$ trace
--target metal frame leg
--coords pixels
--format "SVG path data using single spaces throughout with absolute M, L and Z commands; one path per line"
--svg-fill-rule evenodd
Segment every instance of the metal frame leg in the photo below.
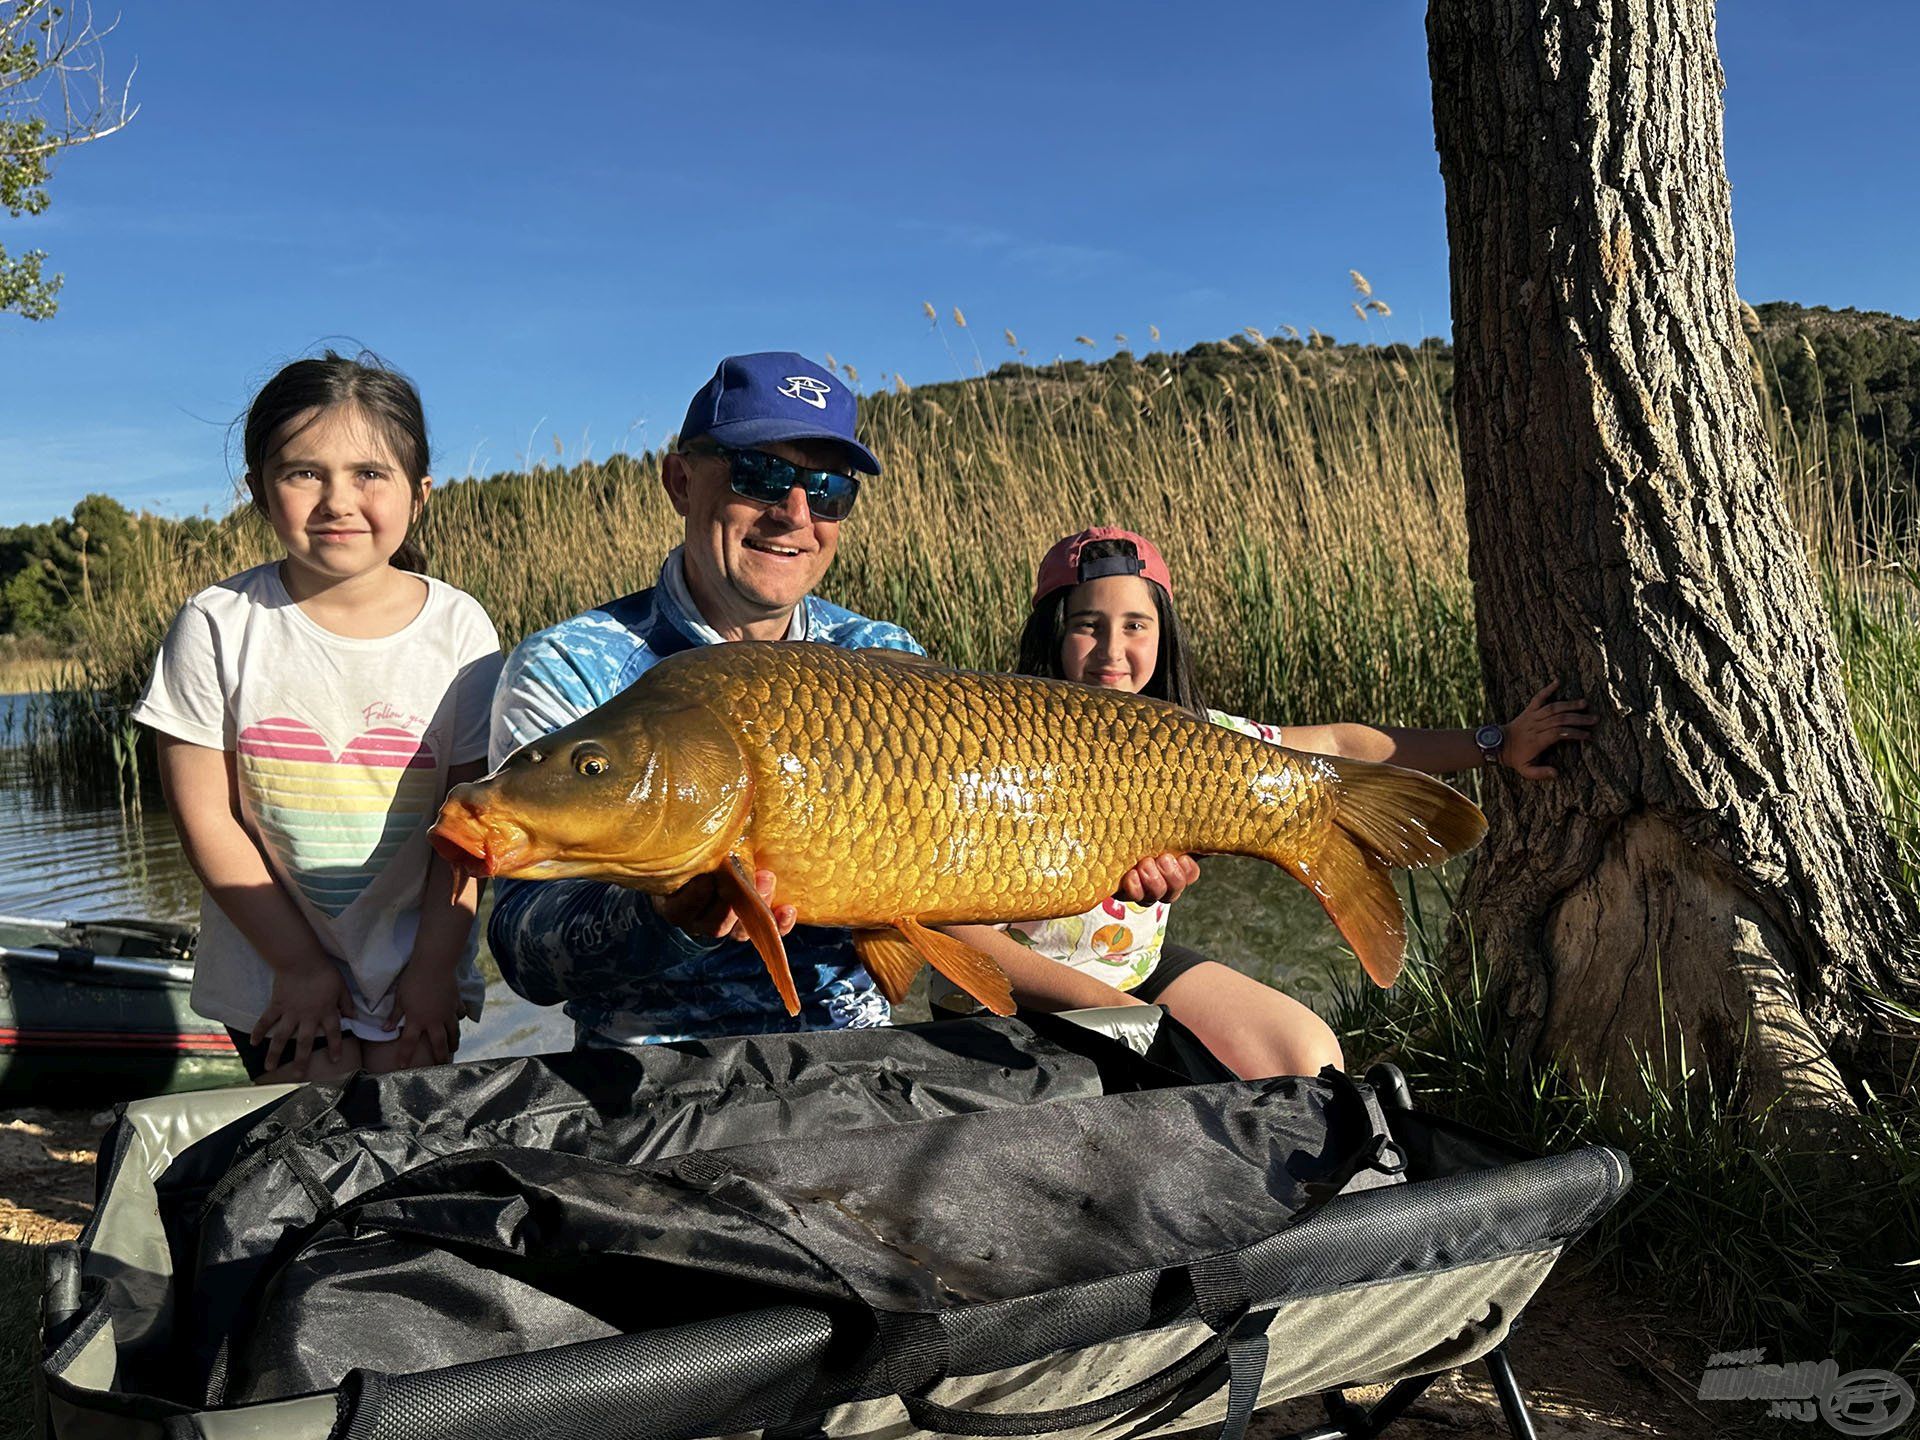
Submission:
M 1399 1381 L 1372 1407 L 1362 1407 L 1347 1398 L 1342 1388 L 1328 1391 L 1321 1396 L 1329 1422 L 1287 1435 L 1280 1440 L 1375 1440 L 1446 1371 Z M 1483 1356 L 1494 1391 L 1514 1440 L 1538 1440 L 1526 1403 L 1502 1344 Z
M 1513 1373 L 1503 1344 L 1488 1352 L 1484 1359 L 1493 1386 L 1500 1401 L 1503 1413 L 1516 1440 L 1538 1440 L 1524 1398 Z

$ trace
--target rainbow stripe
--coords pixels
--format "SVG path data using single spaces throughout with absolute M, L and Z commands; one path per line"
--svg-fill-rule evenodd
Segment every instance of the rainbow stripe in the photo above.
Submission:
M 262 838 L 309 901 L 322 912 L 336 917 L 357 899 L 429 817 L 439 796 L 437 758 L 423 739 L 399 728 L 375 727 L 354 738 L 336 755 L 319 731 L 297 719 L 276 716 L 245 728 L 237 739 L 238 769 Z

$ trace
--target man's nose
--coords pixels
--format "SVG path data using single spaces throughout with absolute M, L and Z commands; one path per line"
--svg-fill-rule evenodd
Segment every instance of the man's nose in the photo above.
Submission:
M 796 526 L 804 526 L 810 522 L 810 514 L 808 506 L 806 488 L 797 484 L 790 488 L 784 500 L 777 505 L 770 507 L 774 513 L 783 517 Z

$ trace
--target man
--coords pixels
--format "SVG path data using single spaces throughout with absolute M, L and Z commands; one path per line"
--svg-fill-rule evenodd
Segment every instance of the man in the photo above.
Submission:
M 496 692 L 490 749 L 493 762 L 610 700 L 663 657 L 699 644 L 786 639 L 924 653 L 904 629 L 854 614 L 809 594 L 833 560 L 841 524 L 859 492 L 859 474 L 878 475 L 881 466 L 855 436 L 855 397 L 831 373 L 795 353 L 767 352 L 725 359 L 690 404 L 674 451 L 663 459 L 662 481 L 685 526 L 684 542 L 666 557 L 657 584 L 532 635 L 513 651 Z M 489 945 L 510 985 L 536 1003 L 564 1001 L 582 1042 L 619 1045 L 700 1035 L 885 1024 L 888 1005 L 853 957 L 845 932 L 803 927 L 788 935 L 788 954 L 804 1008 L 789 1018 L 752 947 L 731 938 L 738 926 L 705 879 L 661 898 L 598 881 L 502 882 L 489 929 Z M 782 927 L 792 927 L 792 909 L 775 905 Z M 763 872 L 758 879 L 771 900 L 773 878 Z
M 855 399 L 830 372 L 791 352 L 729 356 L 691 402 L 674 451 L 663 459 L 662 482 L 685 525 L 684 542 L 666 557 L 657 584 L 529 636 L 512 652 L 496 692 L 490 747 L 492 763 L 608 701 L 664 657 L 696 645 L 751 640 L 803 640 L 852 648 L 877 647 L 924 653 L 900 627 L 860 616 L 810 594 L 832 562 L 841 526 L 860 492 L 859 475 L 878 475 L 881 466 L 855 436 Z M 883 1025 L 890 1008 L 854 955 L 847 931 L 794 926 L 794 911 L 775 900 L 776 877 L 763 871 L 755 878 L 782 929 L 803 1010 L 789 1017 L 743 929 L 705 876 L 664 898 L 589 880 L 502 881 L 488 932 L 490 948 L 512 988 L 537 1003 L 565 1002 L 580 1044 L 623 1045 L 714 1035 Z M 1168 884 L 1149 861 L 1139 871 L 1154 899 L 1176 895 L 1191 873 L 1191 862 Z

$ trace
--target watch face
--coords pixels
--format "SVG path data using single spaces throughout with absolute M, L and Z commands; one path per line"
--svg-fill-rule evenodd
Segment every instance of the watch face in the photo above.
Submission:
M 1499 725 L 1485 725 L 1475 732 L 1475 743 L 1484 750 L 1498 749 L 1504 741 L 1504 731 Z

